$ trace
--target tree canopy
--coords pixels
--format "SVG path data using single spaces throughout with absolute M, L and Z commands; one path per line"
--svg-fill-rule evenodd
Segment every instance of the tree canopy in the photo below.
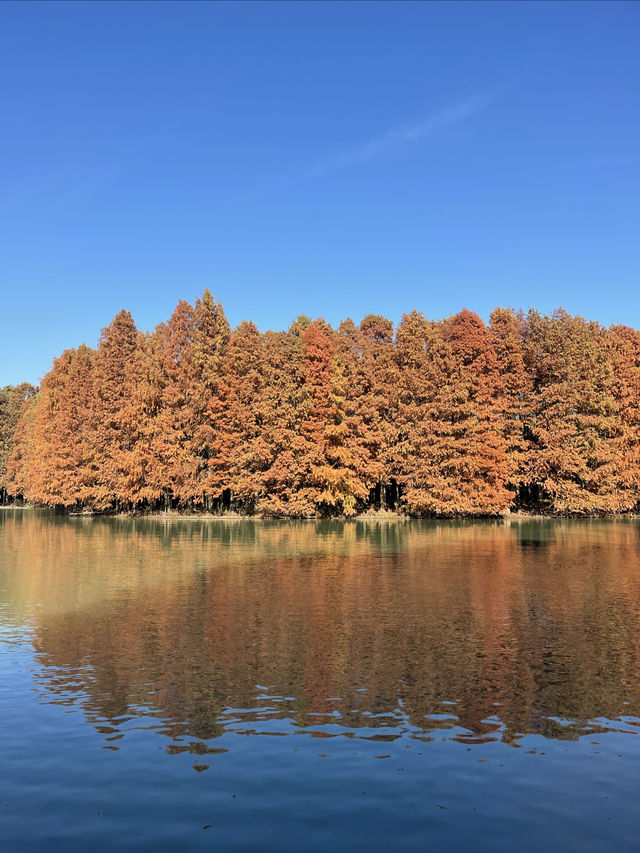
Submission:
M 0 500 L 18 496 L 41 505 L 100 511 L 183 508 L 192 511 L 257 513 L 273 517 L 350 516 L 375 508 L 418 516 L 465 517 L 500 515 L 515 509 L 577 515 L 637 511 L 640 500 L 640 332 L 625 326 L 605 327 L 558 310 L 549 316 L 495 308 L 488 324 L 467 308 L 452 317 L 432 321 L 416 310 L 404 315 L 396 330 L 387 318 L 368 314 L 358 326 L 348 318 L 336 330 L 323 320 L 300 315 L 286 332 L 261 332 L 247 320 L 231 331 L 222 307 L 207 289 L 194 305 L 181 300 L 170 318 L 149 334 L 138 332 L 130 313 L 122 309 L 102 333 L 96 351 L 84 344 L 57 357 L 38 390 L 25 383 L 0 389 Z

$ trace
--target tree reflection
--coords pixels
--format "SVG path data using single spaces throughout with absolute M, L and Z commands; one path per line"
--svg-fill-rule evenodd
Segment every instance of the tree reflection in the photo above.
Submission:
M 396 523 L 276 523 L 102 519 L 87 521 L 25 513 L 0 516 L 8 619 L 32 621 L 38 681 L 47 701 L 79 706 L 113 747 L 131 725 L 152 727 L 176 741 L 169 750 L 205 755 L 216 746 L 204 743 L 230 731 L 394 739 L 404 732 L 426 740 L 437 729 L 470 743 L 494 738 L 515 744 L 520 734 L 539 733 L 552 738 L 573 738 L 621 715 L 640 714 L 640 536 L 634 522 Z

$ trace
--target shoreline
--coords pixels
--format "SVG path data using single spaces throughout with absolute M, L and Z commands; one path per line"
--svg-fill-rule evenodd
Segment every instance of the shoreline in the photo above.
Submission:
M 139 512 L 134 511 L 120 512 L 105 512 L 93 511 L 71 512 L 58 511 L 49 507 L 41 507 L 30 504 L 9 504 L 0 506 L 0 510 L 42 511 L 69 518 L 92 519 L 112 518 L 117 519 L 141 519 L 169 521 L 270 522 L 310 522 L 337 521 L 345 523 L 370 522 L 414 522 L 419 521 L 438 522 L 511 522 L 522 523 L 528 521 L 582 520 L 587 521 L 640 520 L 640 513 L 636 512 L 595 514 L 562 514 L 515 511 L 499 515 L 421 516 L 413 516 L 390 511 L 368 512 L 351 516 L 311 516 L 301 517 L 279 516 L 267 516 L 259 514 L 244 514 L 229 512 L 220 514 L 201 512 L 159 511 Z

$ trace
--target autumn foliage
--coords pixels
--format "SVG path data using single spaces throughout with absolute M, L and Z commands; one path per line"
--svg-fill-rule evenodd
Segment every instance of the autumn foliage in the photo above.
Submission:
M 637 510 L 640 502 L 640 332 L 625 326 L 604 327 L 559 310 L 548 316 L 496 308 L 488 326 L 471 310 L 437 322 L 416 311 L 404 315 L 397 329 L 384 317 L 369 315 L 358 326 L 348 319 L 336 330 L 323 321 L 300 316 L 286 332 L 261 332 L 248 321 L 231 330 L 222 307 L 207 290 L 194 306 L 181 301 L 168 321 L 149 334 L 139 333 L 130 314 L 123 309 L 103 331 L 96 351 L 82 344 L 58 357 L 37 392 L 28 384 L 0 389 L 0 499 L 15 495 L 38 504 L 78 510 L 169 510 L 256 513 L 271 517 L 349 516 L 371 509 L 386 509 L 418 516 L 486 516 L 519 509 L 566 514 L 606 514 Z

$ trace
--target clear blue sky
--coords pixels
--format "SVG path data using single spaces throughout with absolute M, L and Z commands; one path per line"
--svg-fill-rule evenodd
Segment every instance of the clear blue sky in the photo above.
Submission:
M 84 341 L 94 346 L 100 330 L 123 305 L 131 310 L 140 329 L 150 329 L 169 316 L 179 297 L 192 301 L 207 285 L 223 303 L 232 324 L 251 318 L 262 328 L 286 328 L 299 312 L 336 322 L 375 311 L 396 321 L 413 306 L 437 318 L 468 306 L 486 317 L 495 304 L 551 310 L 558 305 L 602 322 L 640 323 L 640 3 L 426 3 L 22 3 L 0 3 L 0 340 L 0 382 L 38 381 L 61 350 Z

